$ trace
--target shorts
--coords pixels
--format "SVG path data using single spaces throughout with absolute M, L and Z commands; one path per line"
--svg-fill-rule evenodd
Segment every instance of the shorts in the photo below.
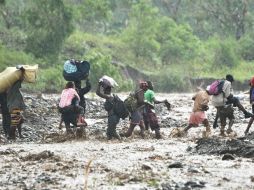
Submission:
M 150 126 L 152 130 L 154 130 L 158 128 L 159 128 L 158 119 L 154 109 L 149 108 L 151 107 L 146 106 L 144 110 L 145 110 L 143 116 L 144 116 L 144 120 L 146 124 L 147 122 Z
M 134 111 L 131 115 L 131 122 L 130 120 L 131 124 L 133 124 L 138 125 L 143 122 L 143 118 L 142 114 L 140 110 L 138 110 Z
M 205 119 L 207 119 L 206 115 L 204 111 L 199 111 L 195 112 L 192 112 L 189 119 L 189 124 L 191 124 L 195 126 L 197 126 L 202 123 Z

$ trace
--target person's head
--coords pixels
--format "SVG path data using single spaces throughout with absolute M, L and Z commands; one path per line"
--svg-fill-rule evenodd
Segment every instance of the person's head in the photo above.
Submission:
M 254 77 L 252 77 L 249 84 L 250 84 L 251 87 L 254 87 Z
M 75 86 L 74 82 L 70 81 L 68 82 L 67 82 L 65 87 L 66 89 L 71 88 L 75 88 Z
M 108 86 L 104 86 L 106 87 L 103 87 L 103 90 L 105 94 L 111 94 L 112 87 Z
M 226 80 L 232 83 L 234 80 L 233 76 L 231 74 L 227 74 L 226 76 Z
M 148 86 L 148 89 L 153 90 L 153 83 L 150 81 L 146 81 Z
M 140 89 L 144 90 L 145 92 L 148 88 L 148 85 L 146 81 L 140 81 L 139 84 Z

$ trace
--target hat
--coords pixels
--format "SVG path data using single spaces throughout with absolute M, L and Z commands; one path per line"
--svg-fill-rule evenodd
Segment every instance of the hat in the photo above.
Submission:
M 234 80 L 233 76 L 229 74 L 227 75 L 226 76 L 226 80 L 230 81 L 231 82 L 235 81 Z

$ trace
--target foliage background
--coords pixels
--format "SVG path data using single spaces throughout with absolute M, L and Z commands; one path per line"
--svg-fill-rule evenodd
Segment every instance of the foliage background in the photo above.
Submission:
M 60 92 L 65 83 L 62 76 L 63 64 L 67 59 L 72 58 L 89 61 L 91 65 L 90 79 L 94 90 L 99 78 L 103 75 L 110 75 L 120 84 L 118 91 L 129 91 L 133 89 L 138 81 L 142 79 L 149 79 L 155 83 L 156 91 L 167 92 L 180 92 L 193 90 L 190 80 L 197 78 L 222 78 L 228 73 L 233 74 L 238 81 L 249 80 L 254 74 L 254 34 L 253 30 L 254 16 L 254 1 L 242 0 L 129 0 L 122 1 L 111 0 L 0 0 L 0 71 L 3 71 L 6 67 L 21 64 L 39 64 L 39 73 L 38 82 L 34 85 L 25 84 L 24 88 L 34 91 L 49 92 Z M 134 69 L 137 73 L 129 73 L 128 67 Z

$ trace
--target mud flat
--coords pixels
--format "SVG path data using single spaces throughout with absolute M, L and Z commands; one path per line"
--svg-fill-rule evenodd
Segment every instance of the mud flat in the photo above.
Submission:
M 191 94 L 159 94 L 160 99 L 166 98 L 174 105 L 169 113 L 161 104 L 155 107 L 161 122 L 163 139 L 155 140 L 153 132 L 147 132 L 145 139 L 140 139 L 138 126 L 132 137 L 128 139 L 107 141 L 105 137 L 106 125 L 106 114 L 102 108 L 102 101 L 89 95 L 87 110 L 87 120 L 89 125 L 86 131 L 86 138 L 78 139 L 71 137 L 66 138 L 63 130 L 58 130 L 59 116 L 56 109 L 57 95 L 26 95 L 26 102 L 28 108 L 25 114 L 26 122 L 23 127 L 25 138 L 12 142 L 5 140 L 2 135 L 0 147 L 0 189 L 76 189 L 100 189 L 139 190 L 160 189 L 164 190 L 181 189 L 254 189 L 254 178 L 253 133 L 244 138 L 243 134 L 248 121 L 235 109 L 236 121 L 233 128 L 237 135 L 223 138 L 218 137 L 219 129 L 213 130 L 212 138 L 202 139 L 202 127 L 195 128 L 184 138 L 173 138 L 169 135 L 175 127 L 186 126 L 192 106 Z M 128 126 L 128 120 L 121 121 L 117 129 L 119 132 L 125 131 Z M 214 109 L 211 105 L 207 115 L 211 123 L 214 116 Z M 249 108 L 247 96 L 242 101 L 245 107 Z M 249 130 L 254 131 L 254 127 Z

